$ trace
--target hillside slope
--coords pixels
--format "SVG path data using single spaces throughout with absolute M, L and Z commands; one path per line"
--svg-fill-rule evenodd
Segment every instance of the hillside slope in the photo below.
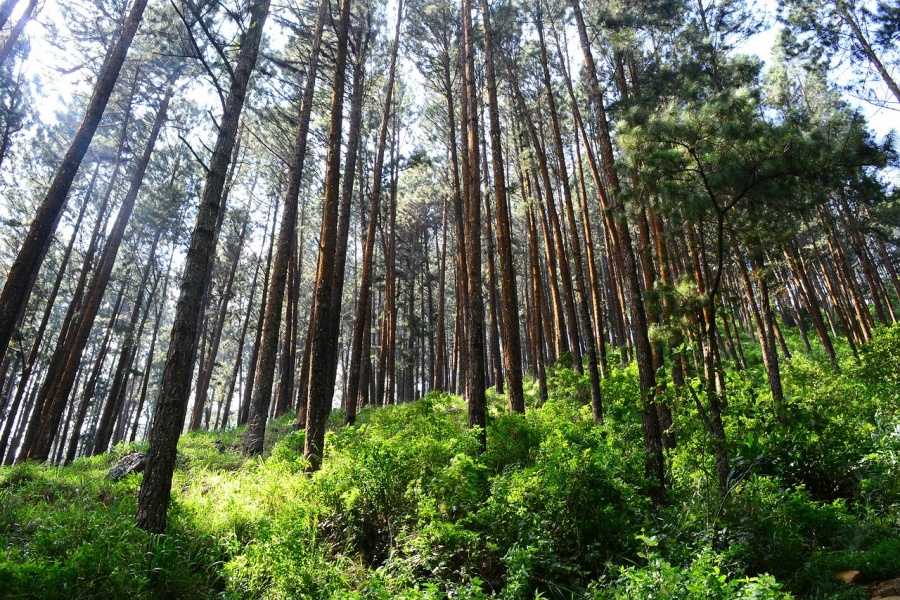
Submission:
M 551 400 L 539 408 L 531 390 L 527 415 L 506 415 L 502 398 L 491 398 L 487 453 L 477 455 L 477 438 L 468 430 L 461 398 L 437 393 L 406 405 L 363 411 L 356 427 L 339 429 L 340 411 L 333 413 L 323 470 L 311 476 L 303 473 L 302 432 L 292 431 L 290 414 L 274 423 L 264 457 L 246 460 L 240 453 L 242 430 L 188 434 L 181 439 L 168 534 L 152 538 L 133 524 L 140 474 L 113 483 L 104 476 L 120 457 L 141 447 L 120 446 L 112 453 L 60 467 L 26 464 L 0 470 L 0 597 L 73 598 L 486 598 L 869 598 L 865 584 L 900 576 L 900 368 L 900 327 L 883 332 L 858 363 L 847 358 L 836 373 L 823 357 L 796 356 L 784 369 L 789 402 L 780 420 L 775 419 L 761 368 L 728 372 L 729 403 L 726 415 L 733 472 L 726 496 L 718 495 L 709 444 L 688 393 L 669 388 L 666 395 L 676 417 L 677 448 L 670 453 L 670 504 L 654 509 L 645 498 L 636 370 L 618 368 L 604 383 L 606 424 L 593 424 L 583 379 L 559 365 L 551 378 Z M 833 574 L 850 569 L 861 571 L 854 586 L 840 583 Z

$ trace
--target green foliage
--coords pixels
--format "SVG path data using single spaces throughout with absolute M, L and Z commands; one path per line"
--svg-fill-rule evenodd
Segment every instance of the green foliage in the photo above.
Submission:
M 612 584 L 607 587 L 596 587 L 592 597 L 598 600 L 623 600 L 635 598 L 683 599 L 762 600 L 790 600 L 793 596 L 781 590 L 782 586 L 770 575 L 755 577 L 731 578 L 723 567 L 723 559 L 708 549 L 704 549 L 684 568 L 673 565 L 657 554 L 653 553 L 645 554 L 646 566 L 633 566 L 617 569 L 611 576 Z M 643 538 L 648 541 L 655 545 L 655 538 Z
M 492 394 L 487 429 L 487 452 L 479 455 L 477 436 L 467 428 L 466 406 L 461 398 L 435 392 L 413 403 L 361 412 L 357 427 L 343 427 L 340 413 L 330 420 L 323 468 L 312 476 L 304 472 L 303 431 L 294 431 L 292 414 L 272 422 L 263 458 L 245 459 L 240 453 L 242 431 L 188 434 L 181 439 L 167 534 L 152 538 L 132 525 L 140 474 L 115 483 L 102 478 L 117 458 L 138 447 L 121 444 L 109 455 L 80 460 L 64 468 L 26 464 L 0 470 L 0 587 L 4 594 L 46 598 L 114 597 L 341 598 L 359 599 L 706 598 L 859 598 L 858 589 L 836 581 L 834 572 L 856 568 L 868 582 L 900 576 L 900 484 L 897 385 L 892 378 L 900 328 L 881 329 L 856 364 L 847 352 L 838 372 L 822 356 L 799 353 L 783 369 L 787 403 L 777 419 L 760 361 L 748 343 L 749 370 L 726 372 L 728 406 L 725 417 L 732 471 L 728 493 L 719 495 L 709 439 L 687 391 L 668 382 L 661 398 L 673 411 L 678 447 L 669 452 L 669 505 L 653 508 L 643 494 L 644 461 L 636 367 L 614 368 L 602 384 L 606 409 L 604 426 L 593 423 L 583 377 L 561 364 L 552 368 L 550 400 L 523 415 L 506 413 L 504 397 Z

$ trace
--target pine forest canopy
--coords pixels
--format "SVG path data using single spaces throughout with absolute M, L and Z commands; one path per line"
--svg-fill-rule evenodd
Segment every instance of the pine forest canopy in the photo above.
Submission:
M 793 353 L 785 339 L 796 328 L 805 350 L 839 370 L 841 347 L 856 356 L 900 315 L 900 202 L 894 128 L 900 121 L 900 19 L 890 1 L 780 0 L 773 25 L 745 0 L 508 0 L 498 1 L 246 0 L 2 0 L 0 18 L 0 461 L 65 463 L 106 452 L 122 441 L 148 441 L 148 460 L 137 503 L 137 524 L 150 532 L 164 532 L 180 435 L 247 425 L 241 451 L 260 455 L 272 420 L 295 413 L 307 469 L 317 471 L 330 451 L 324 434 L 330 413 L 340 408 L 349 428 L 362 407 L 408 403 L 434 390 L 462 394 L 480 452 L 486 451 L 488 400 L 499 394 L 511 415 L 548 399 L 548 377 L 565 367 L 582 382 L 579 393 L 600 428 L 611 408 L 604 395 L 620 365 L 636 368 L 635 419 L 643 445 L 642 494 L 659 507 L 668 503 L 676 411 L 690 412 L 703 429 L 717 491 L 727 496 L 736 467 L 728 433 L 730 372 L 751 369 L 749 344 L 761 355 L 766 411 L 787 420 L 791 399 L 782 378 Z M 766 65 L 746 42 L 773 26 L 777 34 Z M 865 116 L 875 114 L 879 136 Z

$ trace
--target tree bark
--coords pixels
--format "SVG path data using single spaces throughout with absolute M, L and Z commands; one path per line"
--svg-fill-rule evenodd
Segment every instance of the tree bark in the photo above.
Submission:
M 341 164 L 340 155 L 341 147 L 347 58 L 352 0 L 342 0 L 335 61 L 325 179 L 325 193 L 316 280 L 313 294 L 314 324 L 310 361 L 310 375 L 304 455 L 309 462 L 309 470 L 314 471 L 320 467 L 324 451 L 325 426 L 331 408 L 334 383 L 327 380 L 334 371 L 331 366 L 333 355 L 331 351 L 331 319 L 337 245 L 338 213 L 340 197 Z M 402 16 L 402 0 L 399 9 Z
M 368 397 L 368 393 L 361 385 L 363 366 L 362 361 L 369 361 L 368 352 L 363 353 L 365 341 L 371 320 L 371 291 L 373 276 L 375 242 L 384 167 L 384 155 L 393 99 L 396 65 L 402 19 L 398 18 L 395 31 L 380 123 L 373 170 L 373 181 L 364 246 L 358 295 L 352 336 L 347 390 L 348 402 L 357 402 L 357 398 Z
M 299 197 L 306 155 L 310 119 L 321 50 L 322 33 L 327 15 L 328 4 L 326 0 L 320 0 L 302 99 L 284 204 L 284 210 L 278 236 L 269 283 L 258 359 L 255 365 L 255 374 L 248 416 L 248 427 L 245 435 L 243 449 L 246 454 L 257 454 L 262 451 L 268 410 L 271 402 L 273 385 L 289 261 L 295 247 L 297 217 Z
M 610 207 L 614 216 L 618 236 L 617 251 L 620 257 L 616 260 L 622 268 L 638 366 L 642 400 L 642 425 L 647 476 L 653 479 L 650 495 L 652 500 L 659 503 L 665 502 L 665 469 L 660 427 L 654 400 L 655 376 L 652 365 L 652 355 L 648 332 L 648 328 L 632 243 L 625 212 L 619 193 L 618 177 L 616 173 L 608 121 L 599 86 L 597 72 L 579 0 L 568 0 L 573 9 L 588 76 L 589 94 L 595 111 L 600 133 L 600 147 L 607 182 L 612 190 Z
M 194 364 L 193 348 L 196 340 L 200 306 L 208 275 L 208 266 L 216 250 L 215 227 L 219 211 L 226 209 L 221 204 L 227 172 L 250 77 L 255 67 L 264 24 L 268 13 L 270 0 L 252 0 L 249 5 L 250 21 L 242 40 L 224 111 L 219 126 L 217 139 L 201 195 L 200 207 L 185 262 L 181 288 L 151 432 L 147 466 L 138 498 L 136 522 L 139 527 L 154 533 L 163 533 L 165 526 L 178 440 L 184 422 Z
M 0 356 L 5 355 L 14 330 L 27 304 L 37 275 L 51 241 L 72 184 L 106 107 L 133 38 L 141 21 L 147 0 L 135 0 L 117 40 L 107 55 L 80 126 L 64 157 L 44 198 L 39 207 L 15 260 L 9 270 L 0 299 Z
M 41 423 L 33 445 L 29 449 L 28 458 L 43 461 L 47 459 L 79 367 L 83 351 L 104 295 L 122 241 L 157 140 L 166 117 L 177 73 L 170 77 L 163 99 L 159 106 L 143 153 L 137 165 L 127 192 L 105 246 L 96 272 L 91 282 L 87 299 L 64 362 L 65 366 L 41 415 Z

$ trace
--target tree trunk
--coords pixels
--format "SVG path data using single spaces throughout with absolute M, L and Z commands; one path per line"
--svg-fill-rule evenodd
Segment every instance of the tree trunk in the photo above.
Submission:
M 51 241 L 70 188 L 103 114 L 146 6 L 148 0 L 135 0 L 117 40 L 107 55 L 101 70 L 81 124 L 58 169 L 43 200 L 40 205 L 15 260 L 9 269 L 3 290 L 0 294 L 0 356 L 5 355 L 14 330 L 27 304 L 37 275 Z
M 192 354 L 196 339 L 202 296 L 206 287 L 209 263 L 213 257 L 217 240 L 214 234 L 219 211 L 226 209 L 221 204 L 228 167 L 237 135 L 239 121 L 249 81 L 255 66 L 263 28 L 269 7 L 269 0 L 254 0 L 249 5 L 250 22 L 242 40 L 224 111 L 219 126 L 217 139 L 203 187 L 199 212 L 186 258 L 180 293 L 158 400 L 151 430 L 147 466 L 139 493 L 136 521 L 140 528 L 156 533 L 162 533 L 165 527 L 178 439 L 184 422 L 195 358 Z
M 660 427 L 653 395 L 656 383 L 652 363 L 652 354 L 649 340 L 647 320 L 626 215 L 619 193 L 618 178 L 615 169 L 609 126 L 599 86 L 596 67 L 592 54 L 579 0 L 570 0 L 574 14 L 587 70 L 590 96 L 600 130 L 600 148 L 607 180 L 612 190 L 610 206 L 617 226 L 618 239 L 617 250 L 620 257 L 616 260 L 622 267 L 638 366 L 642 400 L 642 424 L 647 475 L 654 480 L 649 496 L 656 502 L 665 502 L 665 470 Z
M 326 378 L 329 388 L 324 395 L 328 398 L 333 398 L 337 371 L 339 349 L 340 327 L 344 289 L 347 250 L 349 240 L 350 220 L 358 154 L 361 142 L 360 132 L 362 118 L 365 66 L 370 31 L 367 27 L 365 35 L 360 31 L 355 37 L 356 58 L 353 64 L 353 82 L 352 86 L 349 131 L 341 190 L 340 215 L 338 224 L 334 273 L 334 281 L 330 306 L 329 329 L 329 372 Z M 346 423 L 355 423 L 356 411 L 356 396 L 351 401 L 342 393 L 346 411 Z M 346 373 L 347 365 L 342 369 Z
M 391 111 L 393 104 L 393 92 L 400 31 L 402 19 L 398 18 L 391 53 L 391 58 L 375 154 L 370 205 L 363 254 L 358 296 L 352 336 L 347 391 L 349 402 L 357 402 L 357 398 L 368 397 L 368 391 L 360 384 L 368 382 L 362 378 L 364 366 L 368 372 L 369 353 L 363 351 L 371 321 L 371 292 L 373 276 L 375 241 L 381 193 L 384 164 L 384 154 Z M 354 423 L 348 419 L 348 424 Z M 366 365 L 361 364 L 366 360 Z
M 225 284 L 210 347 L 206 361 L 206 368 L 201 374 L 201 378 L 197 390 L 195 404 L 189 427 L 190 432 L 196 430 L 200 427 L 200 419 L 211 382 L 212 376 L 227 312 L 228 305 L 232 295 L 233 286 L 249 221 L 249 216 L 242 224 L 237 243 Z
M 28 458 L 42 461 L 47 459 L 79 367 L 82 354 L 104 295 L 126 228 L 128 224 L 160 131 L 166 117 L 177 73 L 170 77 L 165 94 L 159 106 L 143 153 L 132 176 L 131 182 L 105 246 L 96 272 L 89 288 L 86 302 L 67 353 L 62 372 L 41 414 L 41 423 L 33 445 L 29 449 Z
M 262 451 L 268 410 L 271 402 L 273 385 L 289 261 L 295 247 L 295 230 L 297 218 L 299 197 L 306 156 L 310 118 L 321 49 L 322 33 L 327 15 L 328 4 L 326 0 L 320 0 L 301 106 L 284 203 L 284 210 L 278 236 L 269 283 L 258 360 L 254 366 L 255 374 L 248 416 L 248 425 L 243 444 L 244 453 L 257 454 Z
M 156 234 L 150 250 L 148 259 L 143 272 L 124 339 L 121 347 L 119 360 L 108 398 L 103 408 L 97 430 L 95 434 L 92 456 L 105 452 L 109 445 L 113 432 L 114 421 L 119 414 L 121 410 L 125 395 L 125 388 L 136 350 L 136 339 L 139 340 L 140 332 L 135 338 L 135 332 L 141 312 L 145 291 L 150 274 L 155 261 L 155 253 L 157 245 L 162 233 L 161 228 Z
M 21 34 L 25 27 L 31 19 L 34 10 L 37 4 L 37 0 L 30 0 L 23 14 L 13 27 L 4 43 L 0 49 L 0 67 L 4 64 L 12 51 Z
M 313 293 L 314 323 L 310 360 L 310 375 L 304 455 L 309 462 L 309 470 L 314 471 L 320 467 L 324 449 L 325 426 L 331 408 L 334 383 L 328 381 L 329 376 L 336 371 L 331 365 L 333 355 L 331 351 L 331 318 L 335 271 L 335 256 L 337 252 L 338 214 L 340 199 L 341 162 L 340 158 L 348 46 L 352 0 L 342 0 L 336 50 L 326 165 L 324 202 L 316 280 Z
M 468 424 L 470 428 L 481 428 L 478 436 L 481 452 L 486 448 L 486 420 L 485 385 L 484 312 L 481 275 L 481 204 L 478 129 L 474 57 L 474 30 L 472 24 L 470 0 L 462 0 L 463 34 L 462 38 L 463 84 L 464 91 L 461 110 L 463 149 L 468 151 L 463 160 L 463 199 L 465 219 L 465 246 L 468 272 L 466 281 L 468 298 L 466 309 L 466 321 L 469 374 L 466 390 L 466 397 L 468 405 Z
M 549 108 L 560 177 L 562 183 L 564 208 L 568 222 L 575 274 L 575 291 L 578 314 L 584 329 L 583 341 L 587 351 L 589 380 L 594 421 L 603 423 L 602 395 L 599 384 L 598 360 L 585 289 L 585 279 L 583 265 L 583 257 L 574 210 L 556 104 L 553 93 L 541 18 L 540 14 L 537 25 L 539 40 L 540 56 L 545 89 Z M 582 368 L 579 360 L 575 370 L 581 372 Z M 577 327 L 577 321 L 572 321 L 573 326 Z
M 83 391 L 81 400 L 72 429 L 72 436 L 70 440 L 65 462 L 69 463 L 76 458 L 82 428 L 88 409 L 91 405 L 96 387 L 100 377 L 105 359 L 107 355 L 112 333 L 115 329 L 119 317 L 125 290 L 127 286 L 127 281 L 120 288 L 112 310 L 109 325 L 97 352 L 93 366 Z M 93 444 L 93 435 L 91 441 Z

